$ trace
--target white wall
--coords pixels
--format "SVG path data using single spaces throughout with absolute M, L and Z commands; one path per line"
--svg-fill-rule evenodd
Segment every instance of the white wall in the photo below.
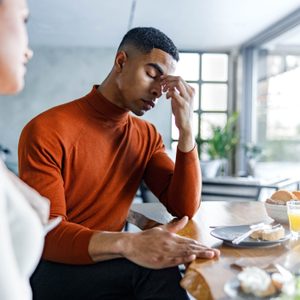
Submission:
M 17 146 L 20 133 L 25 124 L 35 116 L 45 110 L 56 105 L 67 102 L 80 97 L 88 93 L 93 85 L 101 82 L 106 76 L 111 69 L 115 53 L 115 49 L 79 48 L 52 48 L 41 47 L 34 49 L 34 56 L 28 66 L 28 71 L 26 77 L 26 87 L 18 96 L 0 96 L 0 144 L 9 148 L 13 154 L 9 156 L 8 161 L 17 163 Z M 154 123 L 163 136 L 166 146 L 170 145 L 171 126 L 170 105 L 169 101 L 159 101 L 156 107 L 153 111 L 147 113 L 145 118 Z

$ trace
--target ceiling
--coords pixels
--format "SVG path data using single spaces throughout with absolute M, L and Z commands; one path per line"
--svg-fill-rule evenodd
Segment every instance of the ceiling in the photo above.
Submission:
M 237 47 L 276 22 L 300 7 L 300 0 L 28 0 L 31 15 L 28 27 L 31 46 L 72 46 L 105 47 L 113 48 L 117 47 L 122 37 L 130 27 L 143 26 L 151 26 L 159 28 L 172 38 L 180 50 L 205 50 L 212 51 L 228 50 Z M 300 31 L 298 31 L 297 38 L 300 44 Z

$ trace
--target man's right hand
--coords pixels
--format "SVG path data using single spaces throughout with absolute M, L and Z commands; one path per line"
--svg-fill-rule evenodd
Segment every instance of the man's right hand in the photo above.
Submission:
M 157 227 L 137 233 L 129 233 L 127 237 L 124 241 L 124 247 L 123 256 L 139 265 L 149 268 L 156 269 L 164 268 L 178 265 L 188 263 L 197 258 L 207 258 L 209 259 L 219 257 L 220 253 L 219 250 L 210 248 L 203 245 L 192 239 L 181 237 L 175 233 L 184 228 L 188 221 L 188 217 L 184 217 L 178 221 Z

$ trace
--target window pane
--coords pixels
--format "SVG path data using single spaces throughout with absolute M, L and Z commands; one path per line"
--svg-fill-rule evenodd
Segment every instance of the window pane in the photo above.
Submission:
M 228 79 L 228 55 L 226 54 L 203 54 L 202 57 L 202 70 L 201 68 L 202 76 L 202 80 L 207 81 L 227 81 Z
M 179 61 L 176 68 L 176 74 L 182 77 L 184 80 L 188 80 L 195 81 L 199 80 L 199 75 L 200 55 L 197 53 L 180 53 L 179 57 L 180 57 Z
M 291 55 L 287 55 L 286 58 L 286 66 L 287 70 L 300 66 L 300 56 Z
M 199 115 L 198 113 L 194 113 L 193 116 L 193 132 L 195 137 L 198 136 L 199 128 Z
M 227 85 L 225 84 L 204 84 L 202 85 L 201 94 L 201 109 L 204 110 L 223 110 L 223 111 L 227 110 Z
M 283 56 L 273 55 L 268 55 L 267 58 L 267 75 L 268 77 L 282 73 L 284 70 L 284 58 Z
M 179 132 L 175 124 L 175 119 L 173 113 L 172 116 L 172 139 L 177 140 L 178 140 L 179 136 Z
M 300 161 L 299 150 L 300 152 L 300 125 L 299 110 L 294 109 L 299 106 L 300 91 L 300 87 L 298 83 L 300 75 L 300 67 L 291 70 L 272 77 L 263 82 L 258 85 L 257 112 L 256 111 L 257 123 L 257 130 L 256 135 L 258 144 L 263 145 L 263 156 L 259 159 L 262 161 Z
M 177 140 L 176 142 L 172 142 L 171 146 L 171 150 L 175 152 L 176 153 L 177 148 L 178 144 Z
M 211 125 L 212 126 L 225 126 L 227 118 L 227 115 L 224 113 L 202 113 L 201 116 L 201 135 L 202 139 L 209 139 L 212 135 Z
M 199 127 L 199 115 L 198 113 L 194 113 L 193 116 L 193 130 L 194 136 L 196 136 L 198 135 Z M 179 136 L 179 132 L 175 124 L 175 119 L 173 114 L 172 117 L 172 139 L 177 140 L 178 140 Z
M 195 111 L 199 109 L 199 84 L 193 83 L 189 83 L 195 90 L 195 94 L 194 98 L 193 109 Z

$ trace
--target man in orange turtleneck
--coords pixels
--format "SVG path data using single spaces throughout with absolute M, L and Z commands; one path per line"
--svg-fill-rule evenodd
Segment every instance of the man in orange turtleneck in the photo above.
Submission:
M 42 261 L 31 281 L 35 299 L 188 299 L 186 293 L 179 285 L 180 275 L 177 265 L 190 262 L 197 257 L 212 258 L 219 255 L 218 250 L 208 248 L 195 241 L 173 234 L 184 227 L 200 206 L 201 174 L 192 129 L 193 99 L 194 91 L 182 78 L 171 75 L 179 58 L 178 51 L 171 40 L 159 30 L 152 28 L 134 28 L 125 35 L 118 49 L 112 70 L 104 81 L 85 96 L 72 102 L 53 108 L 41 114 L 28 123 L 22 132 L 19 145 L 19 168 L 21 178 L 51 201 L 51 217 L 62 216 L 63 220 L 59 226 L 47 235 Z M 182 218 L 176 223 L 135 233 L 121 232 L 131 203 L 142 180 L 174 216 Z M 161 137 L 152 124 L 133 116 L 129 112 L 141 116 L 155 106 L 155 101 L 166 91 L 166 97 L 171 100 L 172 109 L 179 132 L 179 139 L 175 165 L 167 156 Z

